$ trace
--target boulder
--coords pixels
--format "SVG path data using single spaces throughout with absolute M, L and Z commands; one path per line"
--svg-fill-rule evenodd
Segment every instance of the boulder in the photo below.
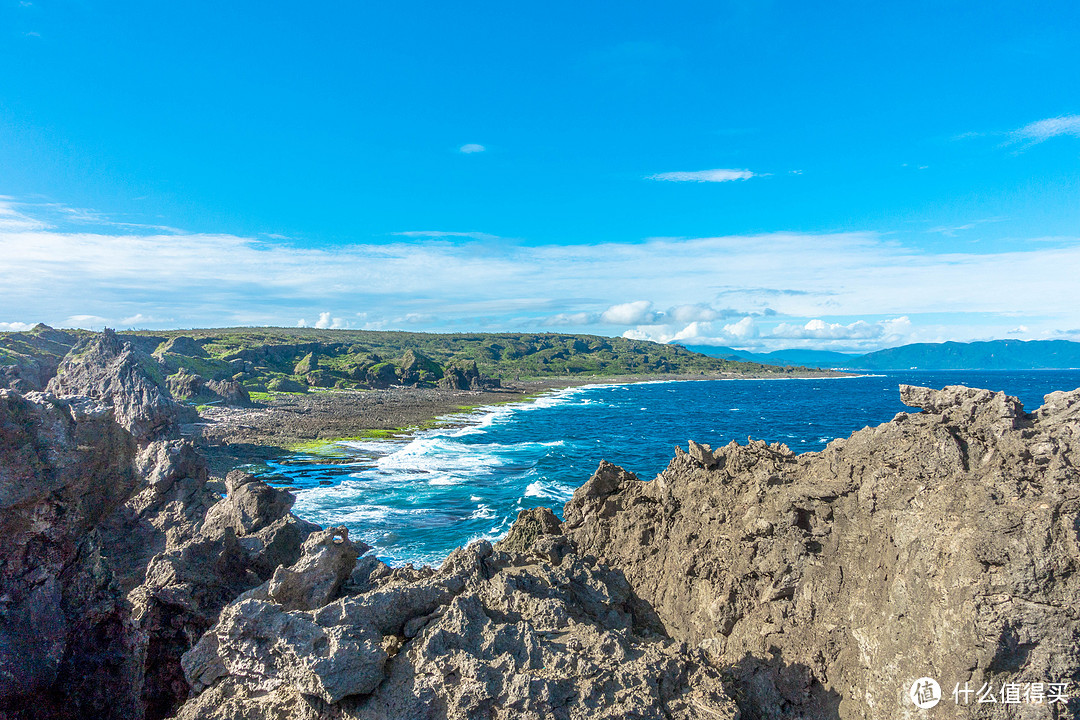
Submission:
M 217 381 L 211 380 L 206 383 L 206 389 L 211 393 L 221 399 L 226 405 L 236 407 L 250 407 L 252 403 L 249 393 L 240 382 L 233 380 L 225 380 Z
M 367 567 L 364 572 L 377 577 L 364 593 L 351 594 L 312 610 L 291 610 L 273 601 L 265 585 L 222 610 L 219 622 L 183 659 L 189 680 L 199 692 L 180 709 L 177 718 L 276 718 L 286 707 L 291 718 L 435 718 L 516 717 L 617 718 L 634 717 L 735 718 L 738 710 L 724 691 L 720 670 L 710 665 L 704 655 L 635 626 L 632 593 L 621 575 L 569 554 L 558 567 L 495 551 L 484 541 L 453 552 L 438 572 L 417 575 Z M 553 529 L 544 512 L 523 519 Z

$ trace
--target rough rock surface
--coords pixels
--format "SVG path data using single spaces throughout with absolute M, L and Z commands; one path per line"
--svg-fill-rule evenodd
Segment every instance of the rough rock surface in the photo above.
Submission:
M 113 405 L 115 420 L 140 441 L 147 441 L 164 437 L 175 431 L 178 422 L 192 422 L 197 416 L 194 409 L 178 404 L 170 397 L 156 360 L 123 340 L 109 329 L 81 342 L 61 362 L 56 375 L 49 381 L 48 390 L 57 395 L 82 395 Z
M 437 573 L 392 569 L 370 559 L 356 568 L 340 599 L 324 592 L 318 605 L 303 588 L 318 589 L 326 579 L 342 577 L 355 562 L 356 554 L 343 530 L 312 534 L 302 559 L 287 571 L 302 590 L 275 594 L 276 577 L 222 610 L 217 624 L 183 660 L 190 683 L 202 691 L 182 707 L 178 718 L 367 718 L 391 720 L 401 718 L 735 718 L 738 710 L 724 691 L 720 671 L 700 652 L 655 634 L 650 618 L 636 616 L 633 593 L 621 574 L 568 552 L 558 565 L 536 562 L 527 554 L 503 553 L 484 541 L 453 552 Z
M 438 387 L 448 389 L 471 390 L 481 390 L 492 387 L 499 387 L 500 383 L 498 379 L 482 377 L 474 360 L 467 363 L 452 364 L 445 368 L 443 376 L 438 381 Z
M 81 395 L 0 391 L 0 529 L 6 542 L 0 552 L 0 719 L 85 718 L 161 718 L 170 715 L 189 692 L 179 659 L 213 623 L 222 607 L 300 557 L 303 541 L 317 527 L 291 516 L 292 496 L 240 472 L 226 478 L 224 498 L 209 484 L 206 463 L 190 442 L 175 435 L 187 413 L 161 387 L 151 358 L 108 332 L 70 352 L 49 388 Z
M 123 623 L 121 603 L 102 558 L 102 541 L 95 528 L 137 485 L 132 466 L 136 448 L 132 437 L 112 420 L 110 407 L 86 398 L 60 399 L 45 393 L 20 394 L 0 389 L 0 535 L 3 539 L 0 567 L 0 717 L 14 717 L 31 702 L 38 717 L 62 717 L 72 703 L 90 717 L 113 703 L 121 712 L 132 707 L 131 695 L 109 692 L 123 686 L 133 640 Z
M 831 443 L 823 452 L 797 456 L 782 445 L 732 444 L 717 450 L 693 444 L 653 481 L 646 482 L 605 463 L 566 506 L 563 531 L 581 551 L 625 572 L 628 581 L 656 611 L 670 636 L 701 647 L 733 672 L 745 717 L 891 718 L 924 716 L 906 696 L 912 681 L 925 675 L 938 679 L 946 694 L 943 711 L 959 711 L 950 695 L 956 684 L 1070 682 L 1075 695 L 1080 669 L 1080 391 L 1050 394 L 1041 410 L 1027 415 L 1016 398 L 961 386 L 938 390 L 901 386 L 902 400 L 924 410 Z M 1076 699 L 1068 706 L 988 704 L 968 709 L 972 717 L 1076 717 Z

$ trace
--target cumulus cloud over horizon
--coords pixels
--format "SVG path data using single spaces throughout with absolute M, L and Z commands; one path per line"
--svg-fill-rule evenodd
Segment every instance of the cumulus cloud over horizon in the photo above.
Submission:
M 662 341 L 741 342 L 767 348 L 778 343 L 817 347 L 866 346 L 893 338 L 963 339 L 1025 327 L 1029 337 L 1049 336 L 1080 325 L 1080 237 L 1030 242 L 1010 251 L 929 253 L 870 232 L 669 238 L 585 245 L 533 245 L 477 239 L 478 233 L 410 231 L 401 240 L 308 247 L 280 241 L 223 234 L 124 232 L 58 230 L 9 200 L 0 200 L 0 302 L 10 326 L 41 321 L 62 326 L 181 327 L 245 325 L 295 325 L 298 317 L 311 326 L 457 331 L 574 330 L 634 335 Z

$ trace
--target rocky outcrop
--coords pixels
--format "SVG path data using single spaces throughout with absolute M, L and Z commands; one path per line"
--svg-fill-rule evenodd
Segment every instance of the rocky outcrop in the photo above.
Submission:
M 276 568 L 296 562 L 306 537 L 317 527 L 290 514 L 293 497 L 241 472 L 229 475 L 224 499 L 209 482 L 206 464 L 189 440 L 173 436 L 187 412 L 161 388 L 152 359 L 108 332 L 65 357 L 50 388 L 83 393 L 63 396 L 0 390 L 0 529 L 6 541 L 0 553 L 0 717 L 14 720 L 84 718 L 150 719 L 168 717 L 188 694 L 179 659 L 214 622 L 220 609 L 239 594 L 271 578 Z
M 160 369 L 155 359 L 126 342 L 109 329 L 78 343 L 60 364 L 56 376 L 48 383 L 48 390 L 57 395 L 77 395 L 89 397 L 113 405 L 114 419 L 140 442 L 159 439 L 175 433 L 180 422 L 192 422 L 197 416 L 194 409 L 181 405 L 170 397 Z
M 906 694 L 914 679 L 936 677 L 947 696 L 959 684 L 978 689 L 985 683 L 1072 682 L 1080 679 L 1080 457 L 1080 392 L 1050 394 L 1041 410 L 1027 415 L 1016 398 L 961 386 L 936 390 L 903 386 L 903 402 L 924 409 L 831 443 L 823 452 L 796 455 L 784 446 L 755 442 L 716 449 L 690 443 L 655 480 L 646 483 L 607 463 L 567 503 L 562 530 L 581 551 L 625 572 L 628 581 L 656 611 L 668 634 L 704 649 L 733 673 L 746 718 L 889 718 L 922 716 Z M 1025 717 L 1061 717 L 1077 711 L 1075 698 L 1069 710 L 1028 705 Z M 1017 707 L 980 705 L 978 717 L 1010 717 Z
M 203 403 L 223 403 L 228 406 L 247 407 L 251 405 L 250 395 L 239 382 L 230 380 L 208 380 L 202 376 L 183 370 L 166 377 L 166 387 L 173 398 L 187 401 Z
M 502 383 L 497 379 L 484 377 L 479 371 L 474 360 L 466 363 L 453 363 L 446 368 L 442 377 L 438 382 L 438 387 L 447 389 L 470 390 L 475 391 L 499 387 Z
M 568 552 L 557 565 L 534 562 L 524 536 L 539 540 L 544 533 L 518 532 L 517 546 L 525 553 L 502 553 L 483 541 L 453 552 L 438 572 L 394 571 L 371 559 L 355 568 L 348 584 L 338 584 L 363 548 L 354 549 L 343 530 L 312 534 L 297 564 L 223 609 L 217 624 L 184 659 L 185 672 L 199 693 L 179 710 L 179 719 L 250 718 L 626 718 L 735 718 L 737 710 L 724 691 L 720 671 L 700 652 L 656 635 L 648 617 L 637 617 L 632 591 L 620 574 Z M 339 586 L 345 595 L 335 599 L 336 593 L 313 590 Z M 281 593 L 280 575 L 296 585 Z
M 443 370 L 434 360 L 410 348 L 404 353 L 399 371 L 399 377 L 402 385 L 416 385 L 431 386 L 443 377 Z
M 162 343 L 156 348 L 155 352 L 162 354 L 170 353 L 190 357 L 205 358 L 210 357 L 202 345 L 189 336 L 176 336 Z
M 21 392 L 41 391 L 54 375 L 61 359 L 65 356 L 78 339 L 75 334 L 64 332 L 40 323 L 27 332 L 9 334 L 0 350 L 0 388 L 6 388 Z
M 33 702 L 36 717 L 64 717 L 70 705 L 90 716 L 111 704 L 124 711 L 135 704 L 124 683 L 134 639 L 123 623 L 122 601 L 107 570 L 98 525 L 127 498 L 138 482 L 131 466 L 137 449 L 131 435 L 113 422 L 110 407 L 86 398 L 61 399 L 43 392 L 24 395 L 0 389 L 0 534 L 4 541 L 0 571 L 0 717 L 19 717 L 22 709 Z

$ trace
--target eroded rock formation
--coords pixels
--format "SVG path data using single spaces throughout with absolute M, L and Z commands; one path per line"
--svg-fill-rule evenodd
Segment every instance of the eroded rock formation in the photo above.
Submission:
M 670 636 L 703 648 L 721 665 L 732 668 L 747 717 L 886 718 L 921 716 L 905 695 L 914 679 L 936 677 L 947 694 L 959 685 L 1047 682 L 1080 680 L 1080 393 L 1051 393 L 1040 410 L 1028 415 L 1013 397 L 964 387 L 939 390 L 901 386 L 902 400 L 924 412 L 898 415 L 893 421 L 833 442 L 822 452 L 796 455 L 783 445 L 732 444 L 717 450 L 693 444 L 650 483 L 605 463 L 566 506 L 563 530 L 582 552 L 624 572 L 629 582 L 656 611 Z M 1073 717 L 1075 701 L 1070 710 L 1025 704 L 1022 717 Z M 978 707 L 979 717 L 1008 717 L 1020 707 Z
M 0 389 L 0 528 L 6 543 L 0 555 L 0 717 L 16 719 L 73 718 L 162 718 L 170 715 L 190 691 L 180 668 L 180 658 L 215 621 L 222 607 L 299 557 L 302 543 L 315 527 L 290 515 L 293 497 L 243 473 L 231 474 L 222 488 L 209 484 L 206 464 L 190 442 L 177 435 L 190 410 L 171 400 L 150 357 L 108 331 L 77 347 L 64 359 L 47 392 L 18 393 Z
M 734 718 L 738 710 L 724 692 L 720 671 L 699 652 L 657 634 L 651 618 L 637 616 L 632 591 L 621 574 L 575 554 L 568 545 L 556 565 L 525 553 L 506 553 L 483 541 L 453 552 L 437 573 L 393 570 L 370 558 L 351 570 L 350 582 L 331 594 L 321 589 L 326 578 L 341 578 L 355 563 L 356 553 L 343 530 L 311 535 L 303 557 L 293 568 L 278 571 L 295 586 L 282 594 L 278 576 L 223 609 L 216 626 L 183 659 L 192 686 L 203 691 L 181 708 L 179 718 L 461 718 Z

